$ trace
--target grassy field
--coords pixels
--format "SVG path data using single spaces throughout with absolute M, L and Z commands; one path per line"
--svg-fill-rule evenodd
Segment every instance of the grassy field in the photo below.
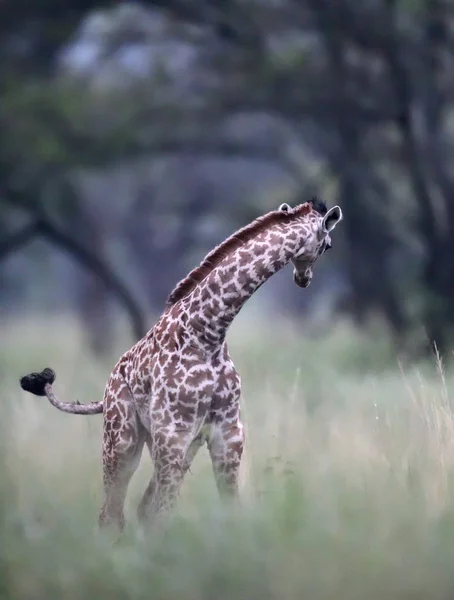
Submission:
M 246 327 L 246 318 L 233 326 L 230 350 L 242 374 L 244 390 L 243 411 L 247 432 L 247 446 L 242 469 L 242 507 L 233 511 L 219 505 L 206 450 L 201 450 L 185 483 L 175 515 L 165 530 L 141 536 L 135 524 L 135 507 L 153 468 L 146 454 L 131 485 L 127 503 L 128 527 L 118 544 L 97 533 L 97 514 L 101 500 L 100 417 L 78 417 L 59 413 L 44 399 L 23 394 L 16 383 L 21 374 L 49 365 L 57 369 L 57 389 L 62 398 L 84 402 L 99 399 L 112 364 L 130 341 L 120 340 L 110 359 L 100 364 L 84 351 L 81 337 L 71 320 L 62 318 L 39 325 L 34 321 L 0 324 L 0 372 L 2 409 L 0 425 L 0 599 L 110 599 L 197 600 L 448 599 L 454 596 L 454 420 L 451 398 L 454 381 L 449 364 L 443 373 L 438 364 L 399 366 L 379 330 L 361 336 L 344 325 L 336 326 L 328 338 L 312 340 L 284 326 L 272 331 L 269 324 Z

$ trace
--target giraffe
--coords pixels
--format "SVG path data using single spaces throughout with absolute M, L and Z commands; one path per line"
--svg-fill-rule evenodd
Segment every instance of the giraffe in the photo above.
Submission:
M 238 477 L 244 442 L 244 432 L 240 410 L 241 379 L 229 355 L 226 339 L 228 328 L 247 300 L 275 273 L 289 263 L 293 264 L 293 280 L 303 289 L 310 285 L 315 261 L 331 247 L 331 232 L 342 219 L 342 211 L 337 205 L 328 210 L 323 200 L 315 199 L 292 208 L 285 203 L 237 231 L 208 254 L 199 266 L 192 270 L 171 292 L 161 316 L 147 334 L 119 358 L 108 379 L 102 401 L 85 404 L 60 401 L 54 392 L 55 372 L 50 368 L 21 377 L 20 384 L 22 389 L 38 396 L 46 396 L 53 406 L 66 413 L 88 415 L 103 413 L 103 435 L 102 452 L 104 497 L 98 520 L 100 527 L 110 525 L 122 530 L 124 525 L 123 508 L 129 482 L 137 467 L 146 444 L 154 465 L 152 477 L 138 506 L 137 513 L 140 522 L 147 523 L 168 512 L 174 505 L 184 478 L 198 450 L 206 443 L 211 459 L 214 477 L 221 497 L 238 498 Z

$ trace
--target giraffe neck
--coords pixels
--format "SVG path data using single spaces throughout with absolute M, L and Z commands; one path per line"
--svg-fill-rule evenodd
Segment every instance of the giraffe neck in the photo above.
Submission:
M 187 312 L 189 328 L 200 342 L 208 346 L 215 347 L 222 343 L 229 327 L 248 299 L 273 275 L 287 264 L 301 246 L 301 236 L 292 229 L 278 224 L 236 249 L 211 271 L 203 281 L 183 300 Z

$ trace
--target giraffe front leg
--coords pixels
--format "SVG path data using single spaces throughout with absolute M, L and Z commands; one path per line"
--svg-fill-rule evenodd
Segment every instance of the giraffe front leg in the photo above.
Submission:
M 238 484 L 241 459 L 243 453 L 244 441 L 244 428 L 239 420 L 235 425 L 221 425 L 216 428 L 213 435 L 210 440 L 208 445 L 217 487 L 221 496 L 225 498 L 238 498 L 239 494 Z
M 156 489 L 156 478 L 154 473 L 138 505 L 137 510 L 137 517 L 140 523 L 145 522 L 147 517 L 148 508 L 151 502 Z M 146 442 L 149 452 L 151 458 L 153 461 L 152 445 L 152 441 L 151 436 L 148 436 Z
M 137 514 L 139 521 L 143 522 L 147 520 L 147 514 L 150 510 L 149 508 L 153 500 L 153 498 L 157 488 L 157 477 L 154 475 L 150 481 L 138 506 Z M 205 441 L 200 433 L 190 444 L 185 457 L 183 465 L 183 476 L 189 470 L 194 459 L 198 451 Z M 150 455 L 152 455 L 151 448 L 151 444 L 149 445 L 150 451 Z
M 200 432 L 191 443 L 186 453 L 184 464 L 185 473 L 189 470 L 196 455 L 198 451 L 205 442 L 205 440 Z
M 171 511 L 176 501 L 185 475 L 197 451 L 203 442 L 197 438 L 191 442 L 188 432 L 177 432 L 170 430 L 161 429 L 153 433 L 151 456 L 154 463 L 154 474 L 143 496 L 138 508 L 138 517 L 141 522 L 152 522 Z
M 155 475 L 153 475 L 141 499 L 137 508 L 137 516 L 139 523 L 143 524 L 148 520 L 150 511 L 149 508 L 153 500 L 154 495 L 156 490 L 157 484 Z

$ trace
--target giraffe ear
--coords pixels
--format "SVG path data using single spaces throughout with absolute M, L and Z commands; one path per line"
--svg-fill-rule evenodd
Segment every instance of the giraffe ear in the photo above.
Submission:
M 289 204 L 285 203 L 282 203 L 279 207 L 279 209 L 277 210 L 284 212 L 290 212 L 291 208 Z
M 336 226 L 343 218 L 342 210 L 339 206 L 335 206 L 329 209 L 323 219 L 322 224 L 323 229 L 327 232 L 331 232 Z

